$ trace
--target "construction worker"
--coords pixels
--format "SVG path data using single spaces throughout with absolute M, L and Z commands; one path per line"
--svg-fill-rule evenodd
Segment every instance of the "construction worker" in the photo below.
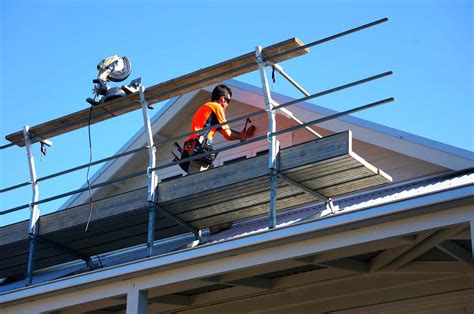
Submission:
M 198 109 L 193 118 L 191 128 L 191 132 L 198 131 L 208 127 L 226 122 L 225 112 L 229 105 L 232 95 L 231 89 L 226 85 L 217 85 L 213 90 L 211 96 L 211 101 L 204 104 Z M 220 132 L 227 141 L 237 140 L 244 141 L 254 136 L 256 130 L 255 126 L 251 126 L 241 132 L 236 131 L 232 129 L 226 124 L 213 128 L 202 133 L 194 134 L 188 137 L 184 143 L 184 149 L 181 158 L 186 158 L 195 154 L 206 152 L 213 150 L 212 145 L 212 140 L 216 131 Z M 188 163 L 182 163 L 181 168 L 189 174 L 207 170 L 212 164 L 217 154 L 212 154 L 202 158 L 194 160 Z

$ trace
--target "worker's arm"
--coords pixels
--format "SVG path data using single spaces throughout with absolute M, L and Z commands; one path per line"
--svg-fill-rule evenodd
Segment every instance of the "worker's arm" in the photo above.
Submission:
M 224 128 L 220 130 L 221 134 L 223 135 L 226 140 L 231 140 L 229 141 L 236 140 L 244 141 L 246 140 L 254 135 L 256 130 L 255 126 L 251 126 L 245 131 L 247 132 L 239 132 L 229 128 Z
M 221 133 L 224 137 L 225 139 L 230 141 L 235 140 L 239 140 L 244 141 L 247 139 L 247 135 L 244 133 L 239 132 L 231 129 L 229 128 L 230 129 L 225 129 L 221 131 Z

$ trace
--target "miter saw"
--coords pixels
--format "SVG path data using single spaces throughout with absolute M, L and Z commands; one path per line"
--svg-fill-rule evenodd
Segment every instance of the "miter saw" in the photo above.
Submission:
M 97 66 L 98 74 L 98 78 L 93 80 L 94 86 L 93 90 L 94 98 L 88 98 L 85 100 L 93 106 L 95 106 L 119 97 L 136 92 L 141 82 L 141 78 L 133 80 L 130 84 L 119 87 L 108 87 L 107 84 L 109 81 L 116 82 L 121 82 L 128 78 L 131 72 L 131 65 L 130 61 L 126 56 L 120 57 L 116 55 L 113 55 L 99 62 Z

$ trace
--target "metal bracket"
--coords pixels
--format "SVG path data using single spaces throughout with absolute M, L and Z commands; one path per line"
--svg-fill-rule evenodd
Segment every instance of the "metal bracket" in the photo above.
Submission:
M 46 155 L 47 153 L 46 145 L 48 147 L 52 147 L 53 143 L 51 141 L 43 139 L 41 139 L 39 140 L 40 144 L 40 150 L 43 155 Z
M 91 270 L 95 269 L 95 265 L 93 263 L 91 259 L 91 257 L 75 251 L 74 250 L 62 245 L 48 239 L 42 236 L 38 235 L 37 239 L 54 248 L 61 251 L 66 253 L 77 257 L 81 259 L 85 262 L 89 269 L 90 270 Z
M 280 172 L 275 170 L 275 174 L 281 179 L 286 182 L 300 189 L 306 193 L 313 196 L 318 199 L 324 202 L 325 202 L 326 209 L 330 210 L 332 214 L 334 214 L 339 210 L 338 206 L 334 205 L 332 199 L 327 197 L 326 196 L 311 189 L 296 181 L 295 181 L 284 175 Z
M 333 204 L 333 200 L 331 198 L 327 198 L 329 199 L 325 202 L 326 209 L 331 211 L 332 214 L 336 214 L 336 212 L 340 210 L 339 206 Z
M 266 63 L 270 65 L 278 72 L 304 95 L 307 96 L 311 95 L 302 87 L 292 78 L 287 74 L 279 64 L 268 61 Z
M 203 237 L 202 236 L 202 230 L 199 229 L 193 226 L 187 222 L 176 216 L 172 214 L 163 208 L 159 207 L 155 202 L 154 207 L 167 218 L 175 222 L 186 229 L 194 234 L 199 243 L 203 243 L 204 241 Z

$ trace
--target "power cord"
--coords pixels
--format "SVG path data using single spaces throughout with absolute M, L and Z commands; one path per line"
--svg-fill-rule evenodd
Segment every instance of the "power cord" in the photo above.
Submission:
M 87 170 L 86 178 L 88 186 L 89 198 L 89 215 L 87 223 L 85 228 L 85 232 L 87 232 L 91 218 L 92 212 L 92 195 L 91 186 L 89 178 L 90 168 L 91 170 L 92 156 L 92 151 L 91 130 L 91 119 L 93 108 L 93 106 L 91 106 L 89 111 L 88 124 L 88 131 L 89 151 L 89 164 Z

